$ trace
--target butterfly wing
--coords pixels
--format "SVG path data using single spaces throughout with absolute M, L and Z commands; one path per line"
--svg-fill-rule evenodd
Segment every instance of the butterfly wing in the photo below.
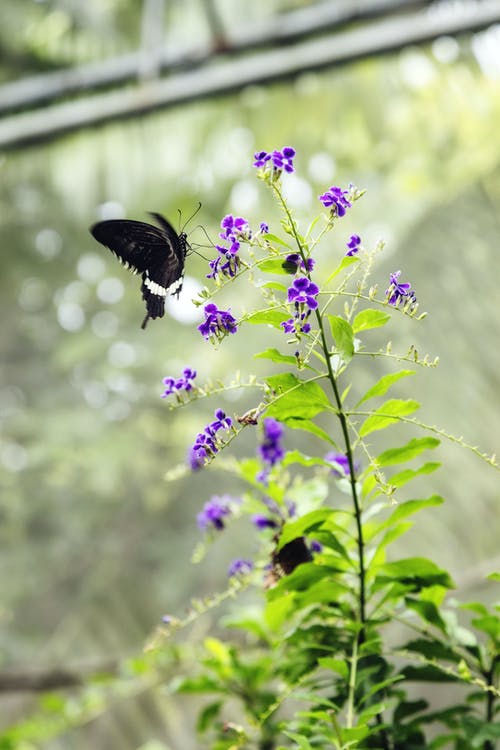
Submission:
M 134 273 L 142 273 L 141 293 L 146 305 L 147 315 L 142 325 L 144 329 L 149 318 L 163 317 L 166 294 L 177 294 L 181 292 L 187 246 L 185 233 L 178 235 L 166 219 L 159 214 L 151 214 L 161 226 L 157 227 L 143 222 L 127 220 L 113 220 L 100 222 L 91 227 L 91 233 L 97 241 L 110 249 L 123 265 Z

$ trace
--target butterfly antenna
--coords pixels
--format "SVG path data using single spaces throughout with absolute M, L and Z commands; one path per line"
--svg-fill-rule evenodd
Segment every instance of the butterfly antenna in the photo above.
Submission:
M 190 251 L 195 254 L 202 258 L 206 261 L 209 262 L 210 259 L 205 256 L 196 249 L 192 246 L 194 245 L 190 245 Z M 198 247 L 202 247 L 204 246 L 198 245 L 195 246 Z
M 209 247 L 215 248 L 215 244 L 214 242 L 209 235 L 206 229 L 202 225 L 198 225 L 195 229 L 196 229 L 200 228 L 205 235 L 209 243 Z
M 181 232 L 185 232 L 185 228 L 188 224 L 197 214 L 201 209 L 203 203 L 199 202 L 197 208 L 193 214 L 189 217 L 181 228 Z M 180 208 L 178 211 L 179 215 L 179 222 L 180 224 L 182 217 Z

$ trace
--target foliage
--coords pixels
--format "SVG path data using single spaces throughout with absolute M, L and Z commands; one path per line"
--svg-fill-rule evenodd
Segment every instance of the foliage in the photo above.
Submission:
M 500 734 L 500 724 L 494 719 L 498 708 L 500 624 L 497 607 L 474 602 L 457 606 L 447 595 L 454 584 L 448 572 L 424 557 L 394 557 L 390 546 L 410 530 L 414 513 L 431 510 L 444 502 L 439 495 L 407 497 L 400 489 L 440 467 L 426 456 L 440 445 L 439 436 L 468 449 L 498 470 L 496 459 L 414 416 L 420 405 L 415 399 L 390 396 L 397 383 L 410 387 L 416 370 L 436 363 L 413 348 L 393 353 L 390 343 L 368 348 L 371 337 L 398 316 L 422 322 L 416 292 L 395 271 L 385 283 L 373 270 L 382 246 L 367 250 L 358 235 L 351 235 L 342 257 L 335 258 L 325 286 L 314 283 L 315 251 L 320 242 L 326 245 L 331 231 L 342 233 L 342 218 L 364 194 L 356 188 L 331 187 L 320 198 L 328 210 L 303 231 L 283 195 L 282 184 L 294 166 L 291 148 L 255 155 L 259 174 L 283 212 L 280 235 L 262 223 L 256 231 L 241 217 L 226 216 L 221 224 L 219 255 L 210 264 L 212 289 L 205 288 L 196 302 L 206 313 L 199 332 L 219 348 L 228 334 L 242 336 L 246 325 L 262 326 L 263 340 L 278 343 L 254 355 L 277 366 L 266 377 L 232 381 L 228 387 L 250 387 L 258 394 L 250 411 L 231 417 L 218 407 L 214 417 L 193 440 L 187 470 L 203 473 L 219 463 L 237 477 L 242 487 L 239 498 L 221 494 L 207 500 L 197 519 L 207 542 L 196 550 L 196 561 L 202 561 L 209 542 L 246 523 L 245 539 L 258 538 L 259 553 L 231 562 L 228 591 L 192 605 L 191 613 L 183 620 L 167 615 L 142 657 L 128 663 L 121 678 L 90 687 L 79 700 L 46 701 L 45 711 L 55 715 L 52 725 L 41 717 L 6 730 L 2 748 L 18 747 L 86 719 L 91 712 L 106 710 L 110 700 L 167 681 L 171 691 L 209 697 L 200 712 L 197 727 L 205 745 L 214 748 L 381 748 L 395 750 L 449 747 L 493 749 Z M 207 611 L 252 585 L 266 596 L 255 610 L 240 609 L 223 620 L 224 637 L 209 636 L 200 645 L 178 646 L 176 636 Z M 165 399 L 174 409 L 221 393 L 217 384 L 198 385 L 192 368 L 165 378 Z M 257 285 L 263 298 L 259 309 L 243 313 L 225 309 L 214 302 L 220 292 L 247 278 Z M 413 683 L 456 684 L 462 691 L 440 708 L 414 697 Z M 368 358 L 401 364 L 358 393 L 355 375 L 357 363 Z M 257 430 L 257 457 L 226 458 L 241 432 Z M 310 453 L 293 446 L 296 429 L 309 435 Z M 391 447 L 379 446 L 379 433 L 398 426 Z M 395 644 L 392 629 L 395 622 L 403 625 Z M 423 434 L 408 437 L 409 426 Z

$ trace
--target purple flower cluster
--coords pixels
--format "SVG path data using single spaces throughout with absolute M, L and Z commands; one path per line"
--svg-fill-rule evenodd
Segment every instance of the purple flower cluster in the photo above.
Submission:
M 294 279 L 292 285 L 288 290 L 288 301 L 295 303 L 296 308 L 301 305 L 306 307 L 311 310 L 317 309 L 318 305 L 316 297 L 319 292 L 318 286 L 312 282 L 305 276 L 301 276 Z
M 271 167 L 275 174 L 281 174 L 283 170 L 289 173 L 293 173 L 294 169 L 293 160 L 296 153 L 292 147 L 284 147 L 280 150 L 275 150 L 271 152 L 261 151 L 254 154 L 254 166 L 258 168 L 266 168 Z
M 332 475 L 338 478 L 341 478 L 350 476 L 350 469 L 348 456 L 344 454 L 335 452 L 330 452 L 325 455 L 325 460 L 332 465 Z M 354 471 L 356 472 L 360 469 L 359 462 L 354 461 Z
M 386 290 L 386 294 L 388 297 L 388 303 L 395 306 L 401 303 L 405 304 L 410 303 L 410 307 L 416 305 L 417 301 L 416 294 L 411 288 L 410 283 L 399 283 L 398 280 L 402 271 L 399 270 L 390 274 L 390 287 Z
M 207 501 L 204 506 L 202 511 L 197 516 L 197 520 L 199 528 L 204 531 L 210 528 L 217 530 L 222 530 L 224 527 L 224 518 L 231 513 L 227 497 L 222 497 L 214 496 L 211 500 Z
M 186 367 L 183 371 L 183 377 L 176 379 L 170 376 L 163 378 L 163 383 L 165 386 L 165 390 L 161 397 L 164 398 L 176 392 L 183 390 L 187 392 L 192 390 L 193 386 L 192 382 L 197 375 L 196 371 Z
M 207 278 L 215 278 L 220 274 L 227 277 L 233 278 L 236 274 L 240 265 L 240 260 L 237 254 L 240 248 L 242 239 L 250 240 L 251 234 L 248 221 L 242 217 L 235 217 L 231 214 L 224 216 L 221 222 L 221 228 L 222 230 L 219 234 L 219 238 L 225 241 L 229 246 L 218 244 L 215 246 L 220 256 L 208 262 L 212 273 L 207 274 Z M 225 263 L 221 262 L 225 259 Z
M 283 425 L 271 417 L 266 417 L 263 423 L 263 439 L 258 451 L 263 462 L 270 468 L 283 458 L 284 454 L 284 450 L 280 443 L 284 430 Z
M 336 186 L 331 186 L 328 191 L 318 197 L 325 207 L 331 208 L 333 215 L 340 217 L 344 216 L 347 208 L 351 208 L 352 204 L 348 199 L 349 192 L 348 191 Z
M 189 460 L 191 468 L 195 469 L 204 465 L 206 461 L 217 453 L 219 449 L 219 441 L 216 434 L 221 430 L 229 430 L 232 426 L 232 421 L 230 417 L 227 417 L 223 410 L 219 409 L 215 411 L 215 420 L 208 424 L 201 433 L 198 434 L 189 454 Z
M 298 253 L 293 253 L 286 256 L 283 266 L 287 271 L 293 274 L 297 273 L 300 270 L 310 273 L 313 269 L 315 264 L 315 260 L 311 258 L 307 258 L 305 262 Z
M 208 339 L 212 336 L 219 338 L 229 333 L 234 334 L 237 330 L 237 324 L 235 318 L 231 315 L 229 311 L 225 311 L 218 309 L 214 303 L 209 303 L 204 307 L 205 321 L 197 327 L 204 338 Z
M 348 242 L 346 243 L 348 250 L 346 253 L 346 256 L 352 256 L 358 253 L 360 248 L 361 240 L 360 235 L 352 234 Z
M 241 558 L 237 558 L 230 563 L 228 570 L 228 577 L 242 576 L 247 575 L 252 571 L 253 567 L 253 563 L 249 560 Z

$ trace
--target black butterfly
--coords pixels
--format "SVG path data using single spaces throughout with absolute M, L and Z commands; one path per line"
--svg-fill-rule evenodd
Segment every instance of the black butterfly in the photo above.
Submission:
M 89 229 L 96 240 L 111 250 L 125 267 L 133 272 L 142 274 L 141 292 L 146 304 L 147 313 L 140 328 L 145 329 L 148 320 L 164 316 L 166 294 L 179 295 L 182 288 L 184 274 L 185 258 L 189 248 L 185 231 L 178 234 L 167 220 L 161 214 L 150 212 L 160 227 L 142 222 L 129 220 L 111 220 L 98 222 Z

